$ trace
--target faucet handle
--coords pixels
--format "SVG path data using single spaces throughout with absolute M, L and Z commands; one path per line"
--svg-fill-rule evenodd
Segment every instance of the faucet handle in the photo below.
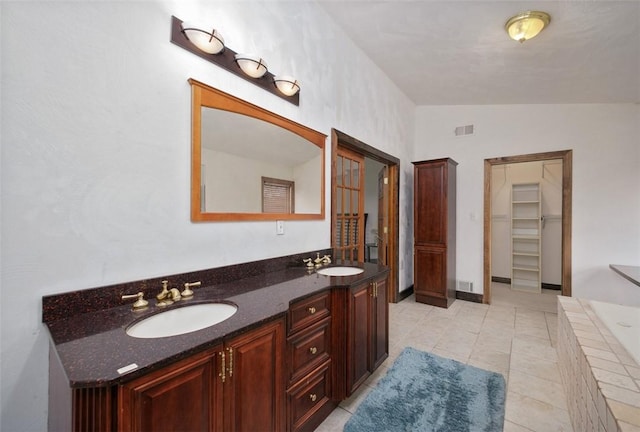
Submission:
M 139 292 L 136 294 L 126 295 L 122 295 L 121 299 L 125 300 L 130 299 L 137 298 L 137 300 L 133 305 L 132 307 L 134 311 L 143 309 L 147 307 L 148 305 L 148 301 L 143 298 L 144 297 L 144 293 L 143 292 Z
M 184 289 L 181 293 L 182 297 L 192 297 L 194 293 L 193 292 L 190 288 L 193 287 L 197 287 L 201 286 L 201 281 L 196 281 L 198 282 L 184 283 Z

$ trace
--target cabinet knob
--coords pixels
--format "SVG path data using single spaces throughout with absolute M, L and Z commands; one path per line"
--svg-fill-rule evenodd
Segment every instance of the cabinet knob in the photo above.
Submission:
M 311 314 L 315 314 L 316 312 L 316 308 L 314 307 L 310 307 L 309 306 L 308 311 Z
M 315 402 L 317 398 L 317 395 L 315 394 L 310 394 L 309 397 L 312 402 Z
M 315 347 L 311 347 L 309 350 L 310 353 L 312 354 L 316 354 L 317 352 L 317 348 Z

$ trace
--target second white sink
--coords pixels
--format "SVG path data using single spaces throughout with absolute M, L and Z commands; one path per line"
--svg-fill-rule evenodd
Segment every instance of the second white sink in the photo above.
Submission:
M 350 276 L 360 274 L 364 272 L 364 270 L 360 268 L 354 267 L 340 266 L 333 267 L 321 268 L 315 272 L 322 275 L 331 276 Z
M 173 336 L 189 333 L 209 327 L 224 321 L 234 315 L 237 311 L 237 306 L 225 303 L 203 303 L 170 309 L 148 317 L 130 326 L 126 331 L 127 335 L 137 338 L 157 338 Z

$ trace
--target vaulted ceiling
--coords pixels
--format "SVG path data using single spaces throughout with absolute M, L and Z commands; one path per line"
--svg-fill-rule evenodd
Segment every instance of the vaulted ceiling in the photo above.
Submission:
M 602 103 L 640 103 L 640 1 L 579 0 L 561 1 L 512 1 L 350 0 L 317 0 L 338 25 L 413 102 L 419 105 Z M 510 39 L 504 28 L 505 22 L 512 16 L 528 10 L 543 10 L 551 15 L 551 24 L 537 37 L 521 44 Z

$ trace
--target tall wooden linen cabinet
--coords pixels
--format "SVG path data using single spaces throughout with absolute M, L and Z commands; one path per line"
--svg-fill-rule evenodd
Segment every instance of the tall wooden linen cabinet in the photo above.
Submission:
M 413 162 L 414 166 L 414 290 L 416 301 L 444 308 L 449 307 L 456 297 L 456 172 L 457 162 L 450 158 Z

